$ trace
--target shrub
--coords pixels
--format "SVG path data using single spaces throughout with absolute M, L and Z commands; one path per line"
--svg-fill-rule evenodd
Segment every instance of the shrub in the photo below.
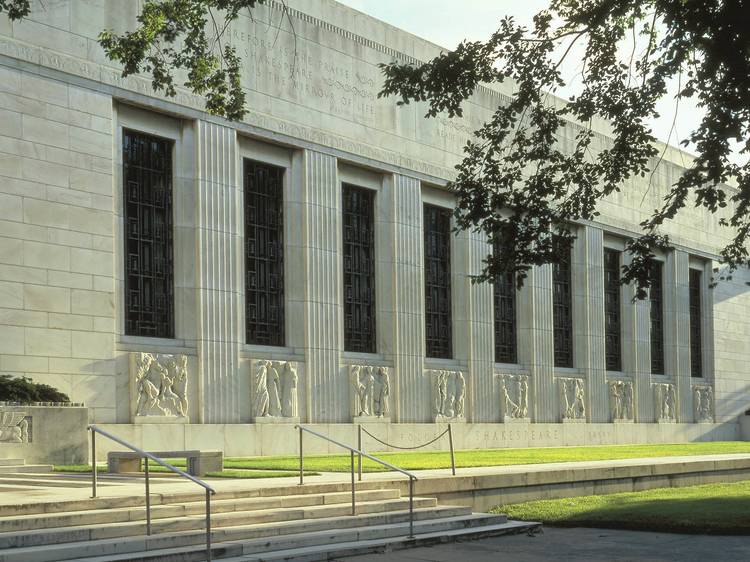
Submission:
M 0 401 L 11 402 L 18 402 L 24 404 L 36 402 L 70 402 L 69 397 L 55 388 L 46 384 L 36 383 L 26 377 L 12 377 L 9 375 L 0 375 Z

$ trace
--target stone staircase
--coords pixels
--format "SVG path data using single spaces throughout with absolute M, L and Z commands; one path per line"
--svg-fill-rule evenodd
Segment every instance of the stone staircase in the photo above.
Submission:
M 409 497 L 402 497 L 400 490 L 373 482 L 358 484 L 356 515 L 351 516 L 351 491 L 346 484 L 332 483 L 218 492 L 212 499 L 212 558 L 224 560 L 328 560 L 332 557 L 484 536 L 521 532 L 536 528 L 537 524 L 510 522 L 502 515 L 474 514 L 466 507 L 438 506 L 436 498 L 414 497 L 414 538 L 407 538 L 409 526 Z M 52 562 L 67 560 L 97 561 L 182 562 L 206 560 L 204 498 L 202 493 L 152 494 L 152 536 L 146 536 L 144 498 L 135 496 L 75 500 L 0 506 L 0 562 Z

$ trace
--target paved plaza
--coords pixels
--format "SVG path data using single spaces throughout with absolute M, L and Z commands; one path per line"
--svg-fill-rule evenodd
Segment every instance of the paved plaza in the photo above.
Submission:
M 714 562 L 745 562 L 750 560 L 750 538 L 743 536 L 721 536 L 689 535 L 577 528 L 567 529 L 546 527 L 542 533 L 533 536 L 521 535 L 494 537 L 475 541 L 446 544 L 401 551 L 342 558 L 338 562 L 544 562 L 552 560 L 556 562 Z

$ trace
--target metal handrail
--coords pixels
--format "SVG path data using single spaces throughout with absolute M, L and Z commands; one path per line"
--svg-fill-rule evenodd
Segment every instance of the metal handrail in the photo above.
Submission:
M 414 482 L 418 479 L 416 475 L 408 471 L 395 466 L 383 460 L 366 453 L 358 449 L 310 429 L 297 424 L 294 428 L 299 429 L 299 486 L 304 483 L 303 439 L 304 431 L 350 451 L 351 470 L 352 508 L 352 515 L 356 515 L 355 482 L 354 455 L 356 454 L 369 459 L 399 473 L 403 474 L 409 478 L 409 538 L 414 538 L 413 526 L 414 522 L 413 500 L 414 494 Z
M 146 525 L 147 535 L 151 536 L 151 517 L 149 460 L 153 461 L 174 473 L 191 481 L 205 489 L 206 537 L 206 558 L 208 562 L 212 561 L 211 550 L 211 508 L 210 497 L 216 494 L 216 490 L 208 484 L 200 479 L 183 471 L 152 454 L 141 449 L 106 431 L 92 424 L 86 427 L 91 433 L 92 494 L 92 498 L 97 498 L 97 486 L 96 443 L 96 433 L 100 434 L 140 455 L 144 460 L 145 486 L 146 514 Z

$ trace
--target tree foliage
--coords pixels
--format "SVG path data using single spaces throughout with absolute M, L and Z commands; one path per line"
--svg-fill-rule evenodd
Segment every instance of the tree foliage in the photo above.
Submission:
M 224 41 L 229 24 L 238 18 L 242 10 L 250 10 L 267 0 L 145 0 L 138 15 L 136 28 L 120 34 L 104 29 L 99 36 L 99 42 L 109 58 L 122 64 L 122 77 L 143 73 L 151 76 L 153 89 L 172 97 L 176 95 L 176 73 L 185 73 L 184 86 L 197 95 L 205 96 L 207 112 L 234 120 L 241 119 L 246 112 L 245 94 L 241 86 L 241 60 L 234 47 Z M 0 13 L 5 11 L 12 21 L 29 15 L 29 0 L 0 0 Z
M 488 280 L 503 272 L 515 271 L 520 285 L 532 266 L 552 262 L 562 245 L 571 243 L 573 223 L 596 219 L 598 203 L 635 176 L 647 176 L 660 153 L 648 122 L 657 116 L 657 102 L 667 94 L 670 80 L 680 82 L 677 98 L 695 98 L 705 114 L 699 126 L 687 138 L 698 156 L 671 188 L 663 203 L 641 225 L 643 233 L 628 243 L 633 262 L 624 268 L 623 282 L 635 282 L 639 298 L 646 295 L 649 264 L 657 248 L 668 248 L 670 241 L 661 227 L 687 205 L 703 206 L 713 213 L 727 206 L 728 216 L 720 222 L 734 228 L 734 238 L 720 253 L 729 271 L 748 263 L 747 241 L 750 234 L 750 167 L 732 162 L 732 142 L 741 142 L 741 155 L 746 159 L 750 145 L 750 31 L 746 25 L 750 2 L 741 0 L 552 0 L 549 8 L 537 14 L 530 30 L 505 17 L 496 32 L 485 42 L 462 42 L 454 52 L 444 53 L 420 66 L 396 63 L 382 65 L 386 78 L 381 96 L 397 95 L 401 105 L 416 101 L 428 103 L 427 117 L 462 115 L 462 105 L 482 83 L 513 82 L 510 102 L 500 106 L 465 147 L 465 156 L 451 185 L 457 196 L 456 218 L 460 229 L 479 228 L 504 250 L 488 257 L 480 279 Z M 576 43 L 582 51 L 581 92 L 566 104 L 553 103 L 548 94 L 566 85 L 559 66 Z M 611 122 L 611 142 L 601 149 L 592 144 L 591 120 L 600 115 Z M 582 124 L 571 146 L 562 146 L 563 129 L 571 123 Z M 731 179 L 737 182 L 736 190 L 725 185 Z
M 0 375 L 0 401 L 7 402 L 18 402 L 22 404 L 28 404 L 36 402 L 70 402 L 69 397 L 51 386 L 45 384 L 37 383 L 26 377 L 12 377 L 9 375 Z

